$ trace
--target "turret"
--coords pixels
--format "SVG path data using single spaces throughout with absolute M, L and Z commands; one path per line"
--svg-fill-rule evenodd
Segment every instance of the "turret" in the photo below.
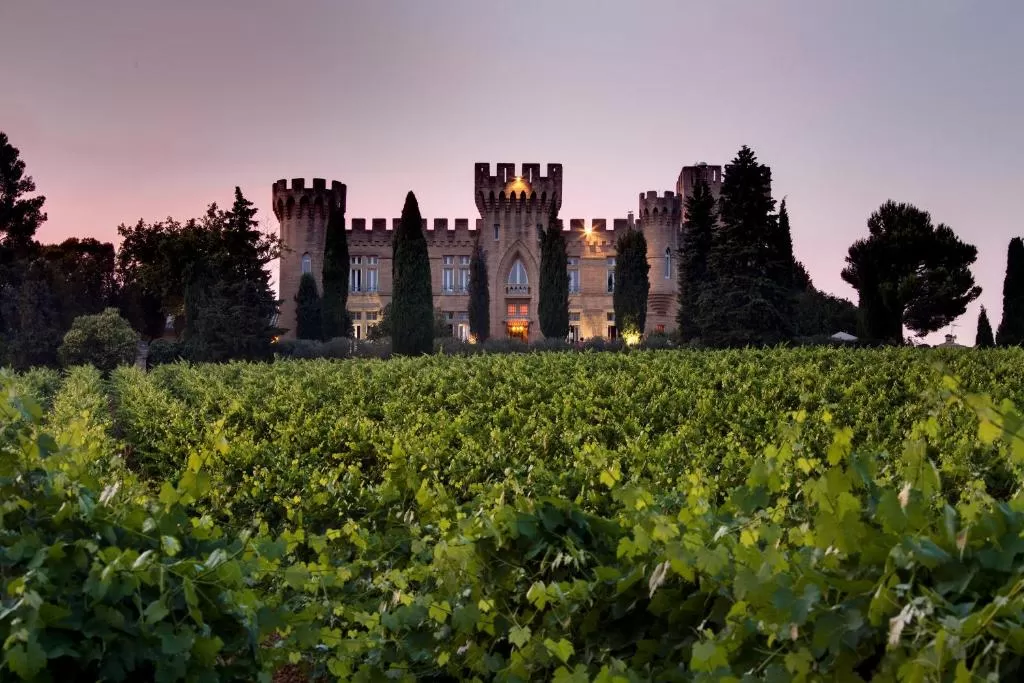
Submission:
M 649 275 L 650 287 L 648 299 L 647 333 L 659 331 L 667 332 L 674 328 L 677 306 L 678 256 L 682 198 L 673 191 L 665 191 L 660 197 L 657 191 L 649 191 L 639 195 L 639 209 L 640 225 L 647 242 L 647 256 L 650 267 Z
M 311 186 L 307 187 L 305 179 L 298 178 L 291 180 L 291 187 L 283 178 L 272 185 L 272 201 L 275 215 L 280 223 L 280 236 L 282 247 L 279 270 L 279 297 L 281 301 L 278 326 L 289 330 L 285 336 L 293 339 L 296 326 L 296 297 L 302 273 L 308 272 L 313 275 L 321 292 L 324 249 L 327 223 L 331 207 L 339 210 L 343 219 L 346 207 L 346 185 L 334 180 L 328 190 L 326 179 L 314 178 Z

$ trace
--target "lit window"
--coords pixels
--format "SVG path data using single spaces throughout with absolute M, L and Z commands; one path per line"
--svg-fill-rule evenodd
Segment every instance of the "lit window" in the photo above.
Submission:
M 671 279 L 672 263 L 671 249 L 666 246 L 665 252 L 664 275 L 664 279 Z
M 310 253 L 305 253 L 301 259 L 301 274 L 312 274 L 312 262 Z

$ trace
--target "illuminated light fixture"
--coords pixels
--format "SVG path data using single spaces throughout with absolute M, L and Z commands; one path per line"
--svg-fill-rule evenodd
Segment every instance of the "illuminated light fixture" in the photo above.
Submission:
M 592 224 L 587 224 L 584 226 L 584 230 L 585 234 L 591 234 L 593 230 L 593 228 Z

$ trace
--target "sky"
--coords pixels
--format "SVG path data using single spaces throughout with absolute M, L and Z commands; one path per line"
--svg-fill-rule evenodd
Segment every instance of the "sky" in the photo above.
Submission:
M 1007 242 L 1024 231 L 1024 5 L 1020 0 L 858 0 L 854 1 L 522 0 L 506 3 L 477 0 L 173 0 L 0 0 L 0 122 L 45 197 L 49 219 L 36 236 L 45 243 L 85 235 L 117 242 L 117 224 L 201 215 L 211 201 L 229 207 L 236 184 L 256 203 L 267 230 L 277 230 L 270 205 L 271 185 L 278 178 L 322 177 L 347 183 L 349 217 L 398 217 L 407 190 L 415 191 L 425 218 L 477 218 L 473 197 L 474 162 L 564 163 L 562 217 L 616 218 L 636 209 L 640 191 L 673 189 L 681 167 L 700 161 L 725 165 L 745 143 L 773 170 L 773 196 L 788 199 L 795 250 L 819 288 L 856 301 L 856 293 L 839 278 L 849 244 L 866 234 L 866 219 L 887 199 L 914 203 L 980 250 L 973 274 L 984 291 L 953 330 L 961 343 L 972 343 L 980 303 L 998 324 Z

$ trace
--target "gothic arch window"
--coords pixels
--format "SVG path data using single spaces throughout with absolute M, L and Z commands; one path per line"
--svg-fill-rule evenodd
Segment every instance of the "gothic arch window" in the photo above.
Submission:
M 526 268 L 520 259 L 516 259 L 509 272 L 507 283 L 510 285 L 528 285 L 528 278 Z
M 301 274 L 312 274 L 312 262 L 310 253 L 304 253 L 301 259 Z
M 672 260 L 671 249 L 666 246 L 665 253 L 664 278 L 667 279 L 671 279 L 672 267 Z

